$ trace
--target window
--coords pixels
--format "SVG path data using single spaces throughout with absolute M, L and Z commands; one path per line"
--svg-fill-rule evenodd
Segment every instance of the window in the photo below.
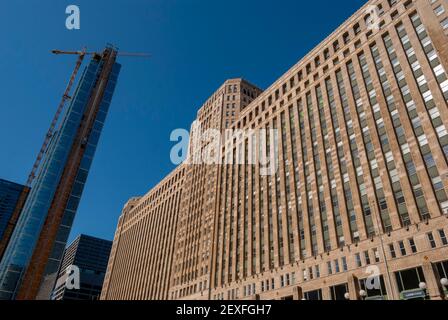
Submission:
M 442 28 L 445 30 L 447 30 L 448 28 L 448 18 L 445 18 L 445 19 L 441 21 Z
M 335 53 L 336 52 L 340 49 L 339 43 L 340 42 L 336 41 L 333 43 L 333 48 Z
M 438 230 L 438 232 L 442 243 L 445 247 L 446 246 L 448 245 L 448 241 L 446 237 L 446 235 L 443 229 L 442 229 Z
M 417 248 L 415 242 L 413 238 L 409 238 L 408 241 L 410 247 L 413 253 L 417 253 Z
M 389 248 L 390 254 L 393 259 L 397 257 L 396 256 L 395 249 L 393 244 L 389 244 Z
M 362 266 L 361 258 L 359 253 L 356 253 L 355 256 L 355 261 L 356 265 L 358 268 Z
M 444 5 L 440 5 L 434 9 L 435 14 L 438 16 L 442 15 L 445 11 L 445 10 L 443 6 Z
M 311 64 L 309 64 L 306 66 L 306 70 L 307 74 L 310 74 L 312 70 L 311 68 Z
M 332 273 L 332 268 L 331 261 L 328 261 L 327 264 L 328 273 L 330 276 L 333 272 Z
M 334 260 L 335 269 L 335 273 L 339 273 L 340 271 L 339 262 L 338 260 Z
M 397 2 L 397 0 L 388 0 L 389 5 L 390 7 L 394 6 Z
M 375 248 L 374 247 L 373 252 L 375 258 L 375 262 L 378 263 L 380 262 L 380 257 L 379 252 L 377 248 Z
M 345 297 L 345 295 L 348 291 L 349 293 L 348 285 L 347 283 L 339 285 L 330 287 L 331 296 L 331 300 L 339 300 L 343 301 L 346 300 Z
M 401 292 L 407 290 L 409 290 L 418 289 L 421 282 L 426 282 L 425 279 L 422 268 L 420 267 L 417 268 L 395 272 L 395 276 L 398 287 L 398 291 Z
M 403 241 L 399 241 L 399 245 L 400 251 L 402 256 L 406 256 L 407 252 L 406 254 L 406 249 Z
M 427 235 L 431 248 L 436 248 L 437 246 L 433 235 L 432 232 L 428 232 L 430 233 L 427 233 Z
M 344 272 L 348 271 L 347 261 L 345 257 L 342 257 L 342 267 Z
M 366 251 L 364 253 L 366 264 L 369 265 L 371 264 L 369 253 L 370 252 Z

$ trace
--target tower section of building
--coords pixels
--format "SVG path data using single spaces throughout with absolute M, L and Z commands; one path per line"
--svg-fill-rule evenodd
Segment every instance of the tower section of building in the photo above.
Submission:
M 172 287 L 170 291 L 170 299 L 209 299 L 211 268 L 211 261 L 213 245 L 215 206 L 218 195 L 217 190 L 218 177 L 221 165 L 219 157 L 215 153 L 220 150 L 215 147 L 214 142 L 224 143 L 225 131 L 229 130 L 241 113 L 262 91 L 257 87 L 242 79 L 229 79 L 211 96 L 199 110 L 197 119 L 192 128 L 190 138 L 190 155 L 185 166 L 186 174 L 183 189 L 182 209 L 180 213 L 173 269 L 172 274 Z

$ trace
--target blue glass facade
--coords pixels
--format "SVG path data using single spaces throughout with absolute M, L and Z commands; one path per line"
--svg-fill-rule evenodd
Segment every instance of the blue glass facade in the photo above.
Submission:
M 9 221 L 13 213 L 19 199 L 20 195 L 24 190 L 25 186 L 12 182 L 6 180 L 0 179 L 0 241 L 3 236 Z
M 45 156 L 40 169 L 24 207 L 22 213 L 12 236 L 8 247 L 0 264 L 0 299 L 13 299 L 18 291 L 44 225 L 45 221 L 65 168 L 79 129 L 84 119 L 83 117 L 96 84 L 104 66 L 104 61 L 99 59 L 92 59 L 84 71 L 75 93 L 62 122 L 60 129 L 53 137 Z M 112 68 L 104 95 L 100 104 L 91 133 L 86 142 L 84 154 L 64 212 L 62 221 L 48 261 L 45 268 L 45 274 L 57 274 L 59 266 L 88 174 L 109 107 L 121 66 L 115 62 Z

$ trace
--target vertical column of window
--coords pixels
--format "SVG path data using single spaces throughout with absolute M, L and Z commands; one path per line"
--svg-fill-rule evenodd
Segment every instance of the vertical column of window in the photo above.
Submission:
M 441 90 L 446 101 L 448 101 L 448 79 L 447 74 L 444 68 L 441 63 L 437 53 L 428 34 L 424 25 L 423 25 L 419 15 L 416 13 L 411 16 L 412 23 L 416 32 L 418 36 L 419 41 L 423 48 L 426 56 L 427 57 Z
M 233 149 L 232 156 L 232 163 L 231 161 L 232 173 L 231 184 L 230 188 L 231 192 L 230 191 L 231 196 L 230 197 L 231 201 L 229 205 L 228 218 L 229 216 L 229 235 L 228 233 L 229 240 L 228 249 L 225 253 L 224 259 L 228 260 L 227 262 L 225 283 L 230 282 L 232 278 L 233 268 L 233 244 L 234 238 L 233 240 L 234 230 L 234 206 L 235 188 L 237 188 L 235 183 L 236 177 L 236 151 L 237 150 Z
M 343 184 L 344 194 L 348 216 L 349 218 L 352 237 L 354 241 L 359 241 L 359 233 L 356 218 L 356 214 L 354 210 L 353 197 L 350 185 L 349 176 L 343 143 L 340 133 L 338 131 L 338 136 L 337 151 L 341 172 L 343 179 Z M 343 117 L 346 124 L 347 133 L 350 138 L 354 133 L 353 126 L 353 122 L 351 118 L 350 108 L 341 70 L 337 70 L 336 75 L 339 93 L 343 110 Z M 357 153 L 357 147 L 355 142 L 355 150 Z M 352 142 L 350 148 L 354 148 Z
M 299 238 L 299 244 L 300 248 L 299 257 L 301 257 L 301 255 L 305 250 L 305 246 L 304 239 L 302 239 L 302 233 L 304 236 L 303 227 L 303 220 L 301 217 L 301 208 L 299 204 L 300 191 L 299 187 L 299 158 L 297 144 L 297 131 L 294 114 L 293 106 L 289 106 L 289 116 L 291 136 L 291 142 L 292 154 L 294 170 L 293 174 L 294 176 L 294 189 L 297 196 L 296 203 L 296 213 L 297 223 Z
M 315 122 L 314 109 L 311 93 L 307 93 L 306 97 L 307 101 L 308 115 L 311 137 L 311 141 L 313 156 L 314 172 L 315 176 L 314 178 L 318 192 L 318 200 L 321 226 L 317 226 L 315 219 L 309 223 L 312 225 L 312 240 L 313 252 L 315 255 L 318 251 L 317 238 L 317 228 L 320 227 L 326 230 L 323 234 L 324 248 L 328 248 L 329 242 L 328 221 L 325 203 L 323 195 L 323 187 L 322 180 L 321 163 L 319 153 L 320 147 L 317 140 L 317 131 Z M 311 183 L 313 179 L 310 174 L 306 179 L 309 190 L 308 198 L 310 203 L 312 203 L 312 192 L 313 194 Z
M 330 183 L 331 198 L 332 204 L 336 225 L 337 242 L 340 247 L 344 245 L 345 243 L 342 220 L 340 210 L 338 196 L 335 172 L 331 152 L 331 144 L 326 149 L 326 155 L 328 167 L 328 172 Z M 326 87 L 332 122 L 333 128 L 333 133 L 335 138 L 337 142 L 341 141 L 339 122 L 337 114 L 335 97 L 333 87 L 330 79 L 326 79 Z
M 421 219 L 427 218 L 428 210 L 416 169 L 409 150 L 409 146 L 407 142 L 407 138 L 402 127 L 398 111 L 394 105 L 388 106 L 388 107 L 388 108 L 393 121 L 394 128 L 398 141 L 400 145 L 403 159 L 410 182 L 412 186 L 412 191 L 414 195 L 419 213 Z M 383 41 L 386 48 L 390 63 L 391 63 L 395 78 L 400 88 L 402 97 L 406 105 L 407 113 L 415 135 L 416 137 L 423 134 L 423 130 L 419 116 L 416 110 L 415 103 L 413 100 L 402 69 L 393 45 L 392 40 L 389 34 L 388 34 L 383 37 Z M 385 155 L 391 165 L 395 170 L 395 164 L 392 152 Z
M 183 250 L 183 256 L 184 262 L 182 266 L 182 285 L 189 280 L 188 268 L 191 262 L 190 257 L 190 248 L 191 244 L 188 243 L 189 238 L 190 234 L 190 224 L 189 224 L 191 217 L 191 213 L 194 210 L 192 202 L 191 194 L 194 189 L 194 170 L 191 170 L 190 174 L 191 176 L 190 178 L 191 184 L 189 188 L 191 192 L 187 199 L 187 208 L 185 214 L 186 218 L 185 219 L 187 223 L 184 229 L 183 235 L 183 239 L 185 242 L 185 247 Z
M 244 143 L 244 194 L 243 198 L 244 204 L 244 232 L 243 237 L 244 235 L 243 258 L 243 278 L 247 277 L 248 271 L 248 266 L 251 261 L 249 261 L 248 243 L 249 239 L 248 240 L 249 234 L 249 223 L 248 200 L 248 184 L 249 180 L 248 167 L 248 142 L 247 139 Z
M 269 244 L 268 239 L 265 239 L 266 233 L 265 234 L 267 223 L 266 224 L 265 207 L 265 194 L 267 191 L 266 184 L 267 186 L 267 178 L 260 175 L 259 178 L 259 190 L 260 198 L 259 202 L 260 220 L 259 228 L 260 236 L 260 256 L 261 272 L 264 272 L 266 269 L 266 250 Z M 258 134 L 258 155 L 259 159 L 266 159 L 265 156 L 266 134 L 263 129 Z M 260 161 L 258 161 L 258 168 L 260 171 Z
M 312 255 L 316 255 L 318 252 L 317 235 L 317 231 L 316 218 L 314 214 L 313 197 L 313 191 L 312 184 L 314 179 L 310 172 L 310 166 L 309 159 L 307 153 L 307 157 L 304 161 L 304 169 L 305 177 L 306 191 L 308 206 L 308 216 L 311 233 Z M 311 141 L 311 145 L 313 149 L 313 161 L 314 159 L 314 143 L 316 136 L 316 131 L 314 122 L 314 118 L 312 100 L 311 94 L 307 92 L 306 99 L 307 103 L 308 123 L 310 130 Z M 306 139 L 303 139 L 303 148 L 308 152 L 306 148 Z
M 389 33 L 382 38 L 385 45 L 391 65 L 393 69 L 395 78 L 400 88 L 402 98 L 405 104 L 408 117 L 412 126 L 413 132 L 419 143 L 419 150 L 425 161 L 425 165 L 430 168 L 434 166 L 436 172 L 435 164 L 432 160 L 432 156 L 421 122 L 419 115 L 416 109 L 416 105 L 413 99 L 402 68 L 399 61 L 390 36 Z M 417 173 L 416 168 L 411 156 L 409 146 L 406 138 L 402 129 L 401 130 L 400 143 L 406 168 L 421 219 L 425 219 L 429 217 L 429 213 L 420 181 Z M 418 61 L 407 37 L 406 31 L 398 26 L 397 31 L 404 47 L 409 63 L 413 70 L 414 76 L 418 76 L 423 75 L 420 65 Z M 438 109 L 435 106 L 435 109 L 438 113 Z M 425 90 L 419 86 L 420 90 Z M 426 160 L 430 160 L 429 164 Z M 437 171 L 436 176 L 439 176 Z
M 281 190 L 280 186 L 281 178 L 280 180 L 279 170 L 276 170 L 274 177 L 275 181 L 276 209 L 277 236 L 278 242 L 278 251 L 279 265 L 282 266 L 284 265 L 284 249 L 283 226 L 283 213 L 281 203 Z M 277 157 L 279 156 L 279 140 L 278 131 L 277 120 L 278 119 L 274 118 L 273 123 L 274 134 L 273 136 L 274 150 L 274 155 L 273 160 L 276 162 L 278 161 Z M 275 163 L 275 168 L 278 168 L 277 163 Z
M 272 195 L 274 191 L 272 185 L 274 175 L 267 176 L 268 184 L 267 188 L 268 204 L 268 228 L 267 233 L 268 231 L 269 253 L 269 268 L 271 271 L 274 267 L 274 253 L 273 230 L 273 202 Z M 271 159 L 271 141 L 270 128 L 268 125 L 266 128 L 266 159 Z
M 366 232 L 368 237 L 374 236 L 375 232 L 372 215 L 372 211 L 369 202 L 369 198 L 367 194 L 363 169 L 359 157 L 359 150 L 357 146 L 355 133 L 352 133 L 349 137 L 350 141 L 350 145 L 353 161 L 355 166 L 357 183 L 361 200 Z M 349 76 L 353 97 L 355 104 L 357 118 L 360 128 L 367 128 L 367 124 L 364 106 L 361 96 L 357 78 L 354 68 L 353 62 L 349 61 L 346 66 Z M 362 130 L 362 136 L 363 145 L 365 146 L 372 141 L 369 130 Z M 363 148 L 367 159 L 370 161 L 376 158 L 373 151 L 368 152 Z M 377 200 L 376 190 L 375 188 L 375 197 Z
M 236 229 L 235 231 L 236 239 L 234 243 L 235 257 L 235 262 L 234 260 L 235 268 L 235 274 L 233 275 L 233 279 L 240 280 L 240 267 L 241 234 L 242 228 L 241 223 L 242 217 L 242 212 L 243 206 L 241 196 L 242 185 L 244 182 L 242 178 L 242 167 L 243 167 L 241 159 L 242 159 L 242 148 L 240 145 L 237 149 L 238 157 L 235 163 L 237 166 L 237 178 L 236 185 L 237 185 L 236 194 L 237 200 L 236 205 L 236 214 L 235 221 Z
M 262 179 L 266 179 L 260 176 L 260 185 L 258 186 L 260 199 L 259 200 L 259 212 L 260 216 L 259 225 L 260 240 L 259 238 L 260 248 L 260 256 L 261 272 L 264 272 L 266 264 L 265 253 L 266 248 L 265 241 L 265 209 L 264 205 L 265 197 L 264 198 L 265 191 L 264 187 L 262 185 Z M 261 160 L 262 158 L 262 150 L 260 147 L 260 152 L 259 156 Z
M 240 252 L 241 236 L 240 238 L 241 222 L 241 209 L 242 205 L 241 196 L 241 166 L 240 162 L 241 156 L 241 148 L 237 146 L 235 152 L 237 156 L 234 163 L 236 167 L 235 184 L 235 192 L 236 200 L 233 212 L 237 214 L 233 218 L 233 225 L 235 226 L 232 233 L 232 238 L 235 237 L 235 240 L 232 247 L 233 251 L 232 255 L 234 258 L 233 262 L 235 271 L 232 278 L 234 280 L 239 278 L 240 266 L 239 262 Z
M 283 111 L 281 114 L 281 128 L 282 150 L 284 174 L 283 179 L 285 186 L 285 190 L 286 196 L 285 201 L 287 236 L 288 234 L 288 261 L 293 262 L 295 257 L 294 248 L 294 237 L 292 223 L 291 197 L 290 172 L 290 166 L 288 154 L 287 143 L 287 131 L 285 115 Z
M 363 127 L 363 137 L 369 162 L 369 166 L 374 183 L 375 191 L 380 214 L 380 218 L 382 223 L 383 229 L 387 232 L 392 230 L 392 226 L 387 203 L 385 196 L 382 180 L 378 168 L 378 164 L 375 155 L 374 148 L 366 121 L 363 118 L 361 123 L 365 124 Z M 377 96 L 369 70 L 365 54 L 361 53 L 358 57 L 364 82 L 369 98 L 369 102 L 374 118 L 377 131 L 379 135 L 381 149 L 383 154 L 392 154 L 390 147 L 388 138 L 381 113 L 380 107 L 377 100 Z M 394 160 L 389 157 L 386 162 L 388 172 L 395 169 L 395 165 Z
M 400 24 L 396 29 L 407 57 L 408 61 L 412 68 L 414 77 L 416 80 L 433 127 L 437 135 L 438 142 L 444 153 L 446 161 L 448 158 L 448 133 L 445 126 L 442 121 L 438 107 L 436 105 L 420 65 L 403 24 Z M 443 209 L 448 207 L 448 198 L 444 189 L 443 183 L 430 149 L 426 135 L 425 135 L 418 115 L 414 112 L 411 119 L 412 124 L 419 143 L 421 152 L 433 186 L 439 206 Z M 436 76 L 439 85 L 443 85 L 445 98 L 448 94 L 448 82 L 446 74 L 434 48 L 418 15 L 412 16 L 412 22 L 416 30 L 419 39 Z M 402 95 L 409 97 L 406 106 L 415 108 L 415 104 L 411 97 L 407 83 L 402 88 Z M 391 60 L 397 59 L 389 35 L 384 38 L 386 45 L 390 45 L 388 49 Z M 405 82 L 401 69 L 401 73 L 396 74 L 397 78 L 402 76 L 404 84 Z M 399 63 L 395 68 L 400 69 Z M 408 110 L 408 114 L 411 115 Z
M 257 227 L 256 223 L 257 221 L 256 217 L 259 214 L 256 211 L 256 194 L 257 194 L 256 190 L 258 190 L 255 177 L 255 157 L 256 147 L 255 140 L 252 135 L 250 142 L 250 154 L 251 160 L 250 158 L 249 164 L 251 164 L 251 224 L 251 228 L 252 232 L 251 236 L 252 246 L 252 264 L 251 271 L 252 269 L 252 274 L 256 274 L 258 272 L 256 268 L 256 262 L 258 257 L 257 252 Z
M 321 169 L 320 167 L 317 173 L 318 191 L 319 210 L 320 208 L 322 223 L 324 244 L 324 248 L 326 252 L 331 251 L 331 241 L 330 237 L 328 219 L 327 208 L 325 202 L 325 198 L 323 180 Z M 330 147 L 328 137 L 328 131 L 327 124 L 325 118 L 325 110 L 324 101 L 322 93 L 322 89 L 319 85 L 316 89 L 316 95 L 318 106 L 318 112 L 322 138 L 323 142 L 323 149 L 325 152 L 325 160 L 324 165 L 326 169 L 328 174 L 330 175 L 329 171 L 328 160 L 332 161 L 330 156 L 329 160 L 326 152 Z M 334 179 L 334 174 L 332 171 L 331 173 Z M 327 176 L 328 181 L 331 179 Z
M 308 159 L 308 155 L 306 145 L 306 139 L 305 118 L 302 100 L 299 100 L 298 107 L 299 120 L 300 132 L 302 151 L 302 159 L 303 171 L 305 179 L 305 183 L 303 186 L 305 197 L 305 205 L 307 212 L 309 224 L 309 229 L 312 230 L 313 224 L 312 209 L 312 205 L 310 209 L 310 206 L 308 196 L 308 165 L 307 167 Z M 305 224 L 303 220 L 304 219 L 302 210 L 300 213 L 300 218 L 302 221 L 302 225 L 300 237 L 301 241 L 305 244 Z M 308 257 L 305 246 L 302 253 L 303 258 Z M 302 205 L 302 196 L 300 195 L 298 202 L 301 207 Z M 313 251 L 314 245 L 312 238 L 311 241 L 311 250 Z M 314 252 L 309 253 L 313 256 Z
M 389 231 L 392 229 L 388 206 L 385 197 L 384 189 L 378 166 L 378 160 L 376 157 L 371 135 L 366 121 L 364 109 L 358 102 L 357 105 L 360 123 L 363 129 L 362 134 L 369 164 L 370 173 L 373 178 L 373 180 L 375 187 L 375 193 L 380 213 L 380 217 L 384 230 Z M 384 121 L 381 114 L 375 90 L 373 86 L 372 80 L 364 53 L 361 53 L 358 58 L 362 69 L 361 71 L 369 98 L 369 102 L 375 122 L 375 126 L 379 135 L 380 145 L 383 154 L 391 150 L 387 133 L 384 125 Z M 394 170 L 396 165 L 392 162 L 387 164 L 389 171 Z M 370 208 L 366 208 L 366 215 L 370 216 L 371 212 Z M 368 235 L 372 235 L 370 231 Z

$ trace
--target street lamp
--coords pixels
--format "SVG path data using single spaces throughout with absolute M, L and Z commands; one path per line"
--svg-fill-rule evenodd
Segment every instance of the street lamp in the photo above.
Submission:
M 445 294 L 447 290 L 448 284 L 448 280 L 447 278 L 443 278 L 440 280 L 440 284 L 442 285 L 444 291 L 445 299 L 448 299 L 448 293 L 446 294 Z
M 350 295 L 347 291 L 344 295 L 344 297 L 346 300 L 350 300 Z
M 427 291 L 426 292 L 427 286 L 428 285 L 424 282 L 422 282 L 419 284 L 419 288 L 423 291 L 424 291 L 425 295 L 425 299 L 426 299 Z
M 448 279 L 446 278 L 442 278 L 440 281 L 440 282 L 443 287 L 447 287 L 448 285 Z
M 422 290 L 426 290 L 427 288 L 427 284 L 425 282 L 421 282 L 419 285 L 419 288 Z
M 364 299 L 365 301 L 366 296 L 367 298 L 367 292 L 365 290 L 361 290 L 360 289 L 359 294 L 363 301 Z

